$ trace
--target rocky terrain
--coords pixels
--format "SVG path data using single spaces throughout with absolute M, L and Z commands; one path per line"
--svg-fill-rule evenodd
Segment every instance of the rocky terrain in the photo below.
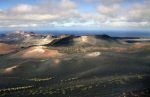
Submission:
M 36 34 L 32 32 L 20 32 L 16 32 L 0 35 L 0 97 L 50 97 L 48 96 L 55 97 L 150 97 L 149 91 L 150 91 L 150 52 L 150 45 L 149 38 L 144 38 L 136 37 L 132 38 L 124 37 L 113 37 L 106 35 L 85 36 L 63 35 L 58 36 L 48 35 L 42 35 Z

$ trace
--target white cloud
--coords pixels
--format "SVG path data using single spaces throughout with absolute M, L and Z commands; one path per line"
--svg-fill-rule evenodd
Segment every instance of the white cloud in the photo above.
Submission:
M 19 25 L 10 25 L 8 26 L 13 28 L 16 27 L 37 27 L 37 24 L 23 24 Z
M 138 4 L 134 5 L 131 9 L 129 9 L 127 17 L 131 20 L 138 21 L 146 21 L 150 22 L 150 5 L 149 7 L 150 3 L 150 2 L 144 2 L 146 3 L 142 5 Z
M 35 15 L 29 14 L 31 15 L 25 15 L 23 18 L 27 20 L 34 20 L 38 21 L 45 20 L 55 20 L 59 18 L 59 15 L 57 15 L 45 14 L 41 15 L 43 14 L 33 14 Z
M 60 5 L 61 5 L 62 8 L 67 9 L 74 9 L 76 6 L 77 5 L 73 2 L 69 0 L 62 0 Z
M 79 14 L 77 10 L 76 9 L 76 4 L 73 2 L 69 0 L 61 0 L 61 2 L 55 2 L 48 0 L 47 1 L 45 0 L 47 2 L 43 2 L 43 1 L 36 5 L 32 5 L 23 4 L 17 5 L 17 6 L 7 10 L 5 10 L 5 13 L 0 14 L 0 21 L 2 21 L 8 24 L 8 26 L 13 27 L 20 27 L 20 25 L 23 25 L 24 27 L 24 23 L 40 23 L 45 21 L 46 25 L 47 24 L 51 23 L 49 22 L 58 21 L 56 22 L 61 21 L 59 22 L 63 21 L 70 20 L 79 16 Z M 5 26 L 5 24 L 0 24 L 3 25 Z M 13 23 L 15 24 L 10 24 Z M 5 22 L 6 21 L 8 22 Z M 14 22 L 15 21 L 17 22 Z
M 9 27 L 13 28 L 22 27 L 51 27 L 55 26 L 70 27 L 77 26 L 81 27 L 85 26 L 86 27 L 94 27 L 92 26 L 99 27 L 136 27 L 140 28 L 145 27 L 150 27 L 150 2 L 149 2 L 145 0 L 144 4 L 136 3 L 131 4 L 129 8 L 125 7 L 122 6 L 122 2 L 125 0 L 84 0 L 87 2 L 91 2 L 91 4 L 95 3 L 98 5 L 95 9 L 96 13 L 90 12 L 85 12 L 83 11 L 81 12 L 78 4 L 72 0 L 58 0 L 56 3 L 56 0 L 42 0 L 41 2 L 34 5 L 22 4 L 16 6 L 6 10 L 0 10 L 0 27 Z
M 105 18 L 105 22 L 103 24 L 107 26 L 108 24 L 108 26 L 117 27 L 129 27 L 133 28 L 134 27 L 141 28 L 146 27 L 144 28 L 150 27 L 150 2 L 146 2 L 143 4 L 137 3 L 133 3 L 129 8 L 127 7 L 125 8 L 120 5 L 122 4 L 106 5 L 99 5 L 97 8 L 97 10 L 99 14 L 99 16 L 104 16 Z
M 12 8 L 12 12 L 17 13 L 25 13 L 32 12 L 33 11 L 33 7 L 30 5 L 25 4 L 21 4 L 19 5 L 14 8 Z
M 122 10 L 123 11 L 120 5 L 116 5 L 108 6 L 100 5 L 97 9 L 97 10 L 100 14 L 110 16 L 110 17 L 115 16 L 116 18 L 117 15 L 121 15 Z
M 91 3 L 97 4 L 108 5 L 118 4 L 124 1 L 125 0 L 85 0 L 86 2 Z

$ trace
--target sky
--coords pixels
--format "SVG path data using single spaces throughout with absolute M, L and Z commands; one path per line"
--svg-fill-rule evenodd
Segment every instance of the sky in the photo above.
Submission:
M 30 29 L 34 29 L 32 30 L 39 29 L 45 30 L 50 29 L 94 29 L 111 30 L 115 29 L 124 30 L 126 29 L 131 30 L 129 29 L 136 30 L 146 30 L 150 31 L 150 0 L 0 0 L 0 30 L 13 29 L 19 30 Z

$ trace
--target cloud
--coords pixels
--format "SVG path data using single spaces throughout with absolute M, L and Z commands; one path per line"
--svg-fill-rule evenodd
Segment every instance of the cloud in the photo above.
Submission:
M 138 28 L 146 28 L 150 27 L 150 2 L 145 1 L 143 4 L 139 3 L 134 3 L 128 7 L 122 7 L 122 4 L 119 3 L 110 5 L 100 5 L 97 7 L 97 11 L 99 14 L 99 16 L 104 16 L 105 18 L 105 22 L 103 24 L 107 26 L 118 27 L 128 27 L 135 28 L 133 27 Z
M 116 5 L 108 6 L 100 5 L 97 9 L 97 10 L 100 14 L 109 16 L 110 17 L 115 17 L 119 15 L 121 15 L 121 14 L 123 10 L 120 5 Z
M 14 8 L 12 8 L 12 12 L 17 13 L 25 13 L 32 12 L 33 11 L 33 7 L 31 5 L 21 4 L 19 5 Z
M 143 5 L 139 4 L 134 5 L 131 9 L 130 8 L 128 12 L 127 19 L 128 17 L 130 21 L 146 21 L 150 22 L 150 5 L 149 7 L 150 3 L 150 2 L 145 2 Z
M 75 9 L 76 5 L 74 2 L 67 0 L 62 0 L 60 4 L 61 7 L 65 9 Z
M 53 23 L 55 21 L 57 22 L 66 21 L 70 20 L 79 16 L 79 14 L 77 10 L 76 9 L 76 4 L 73 2 L 69 0 L 62 0 L 59 2 L 55 2 L 52 0 L 45 0 L 35 5 L 31 5 L 33 6 L 26 4 L 20 4 L 15 7 L 11 8 L 7 10 L 6 9 L 4 13 L 3 14 L 0 10 L 0 21 L 6 22 L 3 24 L 1 24 L 1 27 L 6 26 L 7 23 L 8 25 L 8 27 L 28 27 L 25 25 L 27 24 L 31 25 L 31 23 L 35 24 L 36 23 L 40 24 L 42 22 L 40 21 L 45 22 L 45 25 L 51 23 Z M 26 24 L 24 24 L 25 22 Z M 14 22 L 15 21 L 17 22 Z
M 146 28 L 150 27 L 150 2 L 147 0 L 145 0 L 143 4 L 135 1 L 137 0 L 133 0 L 132 3 L 128 4 L 128 6 L 124 6 L 125 0 L 83 0 L 86 2 L 90 3 L 90 4 L 95 6 L 95 10 L 93 12 L 91 11 L 87 12 L 81 11 L 81 6 L 83 7 L 82 5 L 78 4 L 75 0 L 41 0 L 41 1 L 32 5 L 26 4 L 19 4 L 16 6 L 6 9 L 0 9 L 0 28 L 6 27 L 10 28 L 39 27 L 78 27 L 107 27 L 123 27 L 121 28 L 127 27 L 131 27 L 142 28 L 146 27 Z M 85 5 L 84 8 L 88 8 Z
M 85 2 L 98 4 L 107 5 L 119 4 L 123 2 L 125 0 L 85 0 Z
M 31 20 L 32 22 L 32 20 L 36 21 L 49 20 L 55 20 L 59 18 L 59 15 L 55 15 L 47 14 L 29 14 L 31 15 L 26 15 L 22 17 L 23 19 L 27 20 Z

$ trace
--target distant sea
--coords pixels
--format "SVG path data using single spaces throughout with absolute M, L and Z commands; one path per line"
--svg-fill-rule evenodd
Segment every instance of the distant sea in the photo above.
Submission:
M 146 37 L 150 38 L 150 31 L 106 31 L 92 30 L 39 30 L 35 31 L 37 30 L 32 31 L 34 30 L 30 31 L 38 34 L 49 34 L 56 35 L 67 34 L 80 36 L 81 35 L 100 35 L 104 34 L 114 37 Z M 0 31 L 0 35 L 1 34 L 13 32 L 16 32 L 14 31 Z

